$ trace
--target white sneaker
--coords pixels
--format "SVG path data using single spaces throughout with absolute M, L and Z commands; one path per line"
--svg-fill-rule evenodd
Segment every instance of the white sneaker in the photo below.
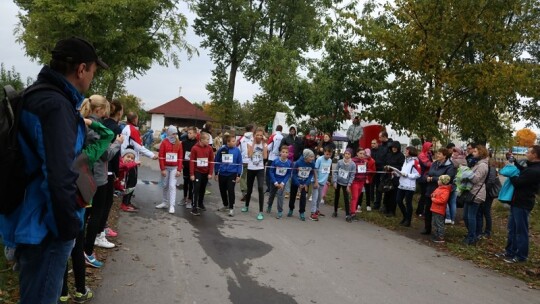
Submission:
M 100 247 L 110 249 L 115 247 L 115 244 L 112 243 L 107 240 L 104 234 L 104 232 L 103 231 L 100 235 L 99 233 L 97 237 L 96 237 L 94 245 Z
M 154 207 L 157 209 L 164 209 L 169 208 L 169 204 L 163 203 L 161 203 L 157 205 Z
M 448 219 L 445 219 L 445 224 L 452 224 L 452 220 Z
M 234 215 L 234 211 L 235 210 L 231 209 L 229 211 L 229 217 L 233 217 Z
M 357 209 L 357 213 L 361 213 L 362 211 L 361 206 L 358 206 Z
M 325 203 L 324 199 L 321 199 L 321 200 L 320 204 L 324 205 Z
M 170 214 L 174 214 L 175 213 L 175 209 L 174 205 L 171 205 L 169 208 L 169 212 Z
M 367 206 L 366 209 L 368 212 L 372 211 L 372 210 L 371 206 Z
M 308 200 L 311 201 L 312 201 L 312 196 L 310 196 Z

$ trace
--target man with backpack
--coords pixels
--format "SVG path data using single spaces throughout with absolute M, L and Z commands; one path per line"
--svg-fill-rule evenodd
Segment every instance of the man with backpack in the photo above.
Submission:
M 88 90 L 98 67 L 109 68 L 106 64 L 98 58 L 95 48 L 86 40 L 76 37 L 59 40 L 53 49 L 50 64 L 43 67 L 39 74 L 36 82 L 28 89 L 19 102 L 23 102 L 21 111 L 14 114 L 21 119 L 17 124 L 20 148 L 24 159 L 24 171 L 30 177 L 26 184 L 24 197 L 14 211 L 0 215 L 0 233 L 6 247 L 16 248 L 16 256 L 19 267 L 20 303 L 56 303 L 60 295 L 65 268 L 76 237 L 82 227 L 84 209 L 77 204 L 77 193 L 76 182 L 78 175 L 73 169 L 73 161 L 81 153 L 85 139 L 86 130 L 84 122 L 77 110 L 84 99 L 83 93 Z M 11 172 L 0 172 L 2 174 L 11 174 Z M 31 87 L 40 87 L 39 91 Z M 3 198 L 1 204 L 7 204 Z

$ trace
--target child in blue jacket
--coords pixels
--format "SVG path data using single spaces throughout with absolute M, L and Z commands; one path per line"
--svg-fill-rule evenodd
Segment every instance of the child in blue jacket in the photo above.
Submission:
M 288 157 L 289 151 L 288 146 L 282 146 L 280 149 L 280 158 L 275 159 L 272 163 L 270 168 L 266 168 L 269 170 L 269 174 L 272 187 L 269 194 L 269 198 L 268 202 L 267 213 L 270 213 L 272 208 L 274 198 L 277 192 L 278 212 L 276 218 L 278 219 L 282 218 L 284 196 L 285 192 L 285 186 L 291 176 L 291 170 L 292 164 Z
M 215 173 L 215 180 L 218 181 L 220 193 L 222 198 L 223 206 L 220 210 L 223 211 L 229 210 L 229 216 L 234 216 L 234 210 L 235 194 L 234 190 L 236 183 L 238 183 L 242 174 L 242 156 L 238 147 L 236 147 L 236 140 L 234 136 L 229 135 L 225 135 L 224 139 L 226 143 L 216 152 L 214 169 Z
M 317 174 L 313 167 L 315 167 L 314 160 L 314 152 L 309 149 L 305 149 L 302 156 L 295 163 L 293 167 L 291 189 L 289 203 L 289 211 L 287 215 L 290 218 L 293 214 L 293 209 L 294 211 L 296 196 L 299 189 L 300 191 L 300 203 L 299 216 L 300 220 L 305 221 L 305 216 L 306 196 L 309 186 L 312 182 L 313 178 L 317 179 Z

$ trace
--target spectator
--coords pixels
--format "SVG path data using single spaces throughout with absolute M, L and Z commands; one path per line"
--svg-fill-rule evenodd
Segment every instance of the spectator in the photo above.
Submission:
M 392 139 L 388 138 L 388 134 L 385 130 L 379 133 L 379 137 L 380 145 L 375 149 L 372 148 L 372 156 L 375 160 L 376 166 L 376 171 L 383 171 L 384 167 L 386 164 L 386 157 L 389 152 L 392 141 Z M 374 180 L 376 192 L 374 204 L 374 208 L 372 209 L 378 210 L 380 209 L 382 197 L 383 197 L 382 192 L 378 191 L 378 186 L 385 174 L 381 173 L 378 173 L 374 175 Z
M 351 148 L 353 151 L 353 155 L 356 155 L 356 152 L 359 146 L 359 141 L 360 139 L 363 135 L 363 129 L 360 125 L 360 118 L 361 117 L 357 116 L 353 119 L 353 121 L 352 125 L 348 128 L 347 132 L 348 144 L 347 146 Z
M 74 241 L 81 229 L 84 210 L 77 205 L 75 184 L 77 177 L 72 168 L 73 159 L 82 151 L 86 129 L 85 124 L 77 110 L 85 97 L 81 94 L 88 90 L 98 67 L 109 68 L 98 57 L 95 49 L 88 41 L 75 37 L 57 41 L 52 53 L 52 59 L 49 65 L 42 68 L 35 84 L 46 84 L 56 87 L 42 89 L 25 96 L 22 116 L 19 126 L 20 130 L 29 134 L 32 142 L 22 145 L 26 163 L 32 166 L 31 171 L 37 171 L 41 173 L 28 184 L 26 194 L 19 208 L 10 214 L 0 216 L 0 233 L 5 245 L 11 247 L 17 246 L 17 256 L 20 267 L 19 279 L 20 303 L 56 303 L 59 298 L 68 257 L 74 245 Z M 39 150 L 28 147 L 41 147 Z
M 507 263 L 525 262 L 528 258 L 529 244 L 529 216 L 531 211 L 534 207 L 536 194 L 540 187 L 540 145 L 534 145 L 528 149 L 526 154 L 527 162 L 527 167 L 524 167 L 517 163 L 514 163 L 520 172 L 519 176 L 510 177 L 510 181 L 515 188 L 513 200 L 510 209 L 510 214 L 508 220 L 508 229 L 507 244 L 504 252 L 497 255 L 504 258 Z

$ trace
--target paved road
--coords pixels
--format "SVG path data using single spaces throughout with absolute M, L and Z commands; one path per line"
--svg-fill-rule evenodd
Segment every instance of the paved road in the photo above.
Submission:
M 230 218 L 216 210 L 220 203 L 216 182 L 212 182 L 206 201 L 207 210 L 201 217 L 192 217 L 184 207 L 178 207 L 175 216 L 154 208 L 161 198 L 160 188 L 153 184 L 138 184 L 134 201 L 142 210 L 136 214 L 122 214 L 119 221 L 120 246 L 108 259 L 102 272 L 103 280 L 92 303 L 134 304 L 139 303 L 308 303 L 481 303 L 540 303 L 540 291 L 528 289 L 522 281 L 504 277 L 494 272 L 478 268 L 468 262 L 462 261 L 388 230 L 364 222 L 346 223 L 343 215 L 336 219 L 327 217 L 318 222 L 301 222 L 296 217 L 278 220 L 268 216 L 260 222 L 255 219 L 256 210 Z M 141 167 L 140 178 L 144 180 L 158 180 L 160 174 L 155 168 Z M 329 214 L 331 210 L 325 206 L 324 210 Z

